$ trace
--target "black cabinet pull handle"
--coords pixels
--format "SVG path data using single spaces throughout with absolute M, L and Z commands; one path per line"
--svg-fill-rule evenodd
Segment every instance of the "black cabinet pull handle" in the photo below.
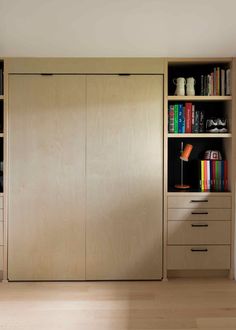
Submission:
M 209 201 L 206 199 L 204 200 L 191 200 L 191 203 L 206 203 Z
M 192 215 L 208 215 L 208 212 L 191 212 Z
M 192 227 L 208 227 L 208 224 L 191 224 Z
M 191 248 L 191 252 L 208 252 L 208 249 L 206 248 L 201 248 L 203 249 L 199 248 Z

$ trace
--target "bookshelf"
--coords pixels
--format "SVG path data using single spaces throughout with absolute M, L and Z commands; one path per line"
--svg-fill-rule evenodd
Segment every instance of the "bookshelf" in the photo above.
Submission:
M 166 86 L 167 90 L 165 110 L 165 162 L 166 166 L 165 199 L 165 239 L 167 248 L 164 258 L 166 277 L 171 276 L 199 275 L 205 272 L 232 275 L 233 263 L 233 250 L 232 237 L 234 213 L 234 192 L 232 159 L 233 155 L 233 108 L 232 85 L 230 95 L 221 95 L 221 88 L 216 92 L 220 95 L 202 95 L 201 76 L 210 73 L 216 68 L 223 71 L 230 70 L 232 75 L 233 63 L 231 58 L 213 59 L 168 59 L 166 70 Z M 219 191 L 213 191 L 212 187 L 205 191 L 201 190 L 202 173 L 199 165 L 207 150 L 213 150 L 220 151 L 223 160 L 227 160 L 228 174 L 228 187 L 225 191 L 223 183 Z M 203 113 L 202 118 L 201 129 L 197 126 L 193 126 L 195 116 L 191 117 L 191 131 L 186 131 L 186 117 L 179 121 L 177 126 L 174 122 L 170 126 L 170 118 L 174 113 L 170 114 L 170 109 L 181 108 L 180 115 L 186 116 L 186 103 L 190 103 L 193 109 Z M 174 95 L 176 87 L 172 81 L 179 77 L 195 77 L 195 95 Z M 190 144 L 194 147 L 188 162 L 183 163 L 184 183 L 190 185 L 189 189 L 184 190 L 176 189 L 174 185 L 180 182 L 181 162 L 179 158 L 181 142 L 185 145 Z M 222 126 L 217 124 L 217 132 L 209 132 L 209 119 L 226 119 L 227 131 L 221 132 Z M 221 258 L 221 262 L 211 262 L 217 255 Z M 218 235 L 218 224 L 221 228 L 222 236 Z M 218 81 L 214 83 L 222 87 L 219 76 Z M 208 127 L 205 126 L 208 119 Z M 216 215 L 221 213 L 220 218 Z M 204 251 L 200 249 L 204 246 Z M 211 216 L 212 211 L 215 215 Z

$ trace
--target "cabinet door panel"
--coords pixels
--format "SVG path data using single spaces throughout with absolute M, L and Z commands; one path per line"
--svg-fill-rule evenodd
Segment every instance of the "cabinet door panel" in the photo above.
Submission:
M 162 162 L 163 154 L 163 77 L 157 75 L 109 76 L 87 76 L 87 213 L 86 236 L 86 278 L 91 280 L 102 279 L 158 279 L 162 277 L 162 194 L 163 166 Z
M 10 280 L 72 280 L 85 278 L 85 131 L 85 124 L 86 113 L 85 109 L 86 77 L 64 75 L 52 76 L 30 75 L 14 75 L 9 77 L 9 223 L 9 245 L 8 272 Z

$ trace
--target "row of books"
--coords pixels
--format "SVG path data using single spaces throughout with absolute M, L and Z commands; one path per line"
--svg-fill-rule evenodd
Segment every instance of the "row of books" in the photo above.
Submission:
M 168 112 L 168 132 L 171 133 L 203 133 L 205 130 L 205 123 L 204 112 L 199 110 L 195 110 L 195 105 L 190 102 L 188 102 L 184 104 L 179 104 L 169 105 Z
M 226 69 L 222 69 L 219 67 L 215 67 L 211 73 L 206 75 L 201 75 L 201 90 L 200 94 L 204 96 L 216 96 L 223 95 L 221 96 L 227 95 L 231 95 L 231 82 L 230 69 L 224 70 Z
M 228 191 L 228 165 L 227 160 L 201 160 L 200 173 L 200 190 L 203 192 L 210 191 L 223 192 Z

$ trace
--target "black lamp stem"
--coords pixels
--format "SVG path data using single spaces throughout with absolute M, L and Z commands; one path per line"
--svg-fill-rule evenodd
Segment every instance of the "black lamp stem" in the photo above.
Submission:
M 181 186 L 183 186 L 183 161 L 181 158 Z M 183 152 L 183 142 L 181 142 L 181 155 Z

